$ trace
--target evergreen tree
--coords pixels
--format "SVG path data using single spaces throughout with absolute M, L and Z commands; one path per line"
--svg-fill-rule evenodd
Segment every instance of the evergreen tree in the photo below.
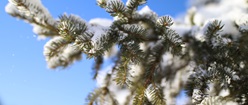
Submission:
M 94 71 L 95 71 L 94 79 L 98 82 L 99 87 L 89 94 L 87 101 L 89 105 L 97 104 L 102 105 L 174 105 L 180 92 L 185 92 L 189 100 L 185 100 L 184 104 L 217 105 L 228 105 L 248 104 L 248 20 L 247 16 L 248 5 L 247 0 L 190 0 L 190 7 L 186 15 L 173 20 L 170 16 L 162 16 L 160 17 L 147 6 L 140 10 L 137 10 L 138 7 L 145 4 L 148 0 L 127 0 L 126 5 L 120 0 L 97 0 L 97 4 L 115 18 L 112 23 L 108 25 L 99 23 L 98 21 L 87 22 L 75 15 L 61 15 L 58 20 L 52 18 L 47 9 L 41 4 L 40 0 L 9 0 L 9 4 L 6 7 L 6 12 L 14 17 L 19 18 L 33 25 L 33 31 L 41 37 L 49 37 L 51 38 L 44 47 L 44 55 L 48 64 L 48 67 L 53 68 L 61 67 L 65 68 L 77 60 L 81 60 L 81 55 L 84 54 L 89 58 L 95 59 Z M 109 58 L 113 59 L 113 65 L 106 69 L 100 67 Z

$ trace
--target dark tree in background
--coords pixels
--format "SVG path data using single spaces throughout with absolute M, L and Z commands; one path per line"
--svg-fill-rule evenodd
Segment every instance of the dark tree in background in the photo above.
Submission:
M 95 59 L 94 71 L 95 71 L 94 79 L 96 79 L 98 86 L 89 96 L 87 100 L 89 105 L 164 105 L 171 105 L 176 104 L 176 100 L 183 101 L 184 104 L 217 105 L 229 105 L 248 104 L 248 22 L 248 5 L 247 0 L 189 0 L 190 7 L 185 15 L 174 19 L 169 16 L 159 16 L 146 5 L 140 10 L 136 10 L 139 6 L 144 5 L 148 2 L 154 2 L 156 1 L 138 0 L 129 0 L 125 3 L 120 0 L 97 0 L 97 4 L 112 16 L 114 17 L 113 21 L 97 19 L 87 22 L 75 15 L 62 15 L 56 20 L 51 16 L 46 8 L 42 5 L 40 0 L 9 0 L 9 4 L 6 7 L 6 12 L 14 17 L 19 18 L 29 23 L 33 26 L 33 31 L 40 37 L 47 37 L 51 38 L 44 47 L 44 53 L 48 66 L 53 69 L 59 67 L 65 68 L 74 62 L 81 59 L 83 53 L 89 58 Z M 113 59 L 113 64 L 106 68 L 101 68 L 101 65 L 108 59 Z M 186 100 L 176 98 L 181 91 L 187 93 Z

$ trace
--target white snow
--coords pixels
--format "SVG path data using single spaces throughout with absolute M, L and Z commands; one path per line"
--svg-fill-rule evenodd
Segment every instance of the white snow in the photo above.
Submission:
M 246 13 L 247 4 L 245 0 L 219 0 L 219 3 L 204 5 L 202 5 L 203 2 L 203 4 L 208 1 L 204 0 L 202 1 L 196 0 L 191 0 L 192 5 L 196 5 L 191 8 L 191 12 L 193 12 L 195 13 L 193 22 L 198 26 L 201 26 L 207 21 L 210 19 L 216 19 L 221 20 L 224 25 L 225 25 L 221 34 L 230 34 L 235 38 L 240 37 L 238 36 L 239 32 L 238 27 L 237 29 L 234 23 L 236 23 L 235 22 L 240 24 L 241 23 L 243 24 L 244 22 L 239 22 L 244 19 L 246 20 L 248 19 L 242 18 L 241 20 L 241 17 L 244 17 Z M 243 28 L 247 28 L 245 27 L 240 27 Z
M 133 64 L 128 67 L 130 67 L 130 71 L 129 72 L 132 77 L 128 78 L 132 81 L 136 81 L 136 78 L 134 78 L 138 76 L 142 73 L 142 69 L 140 65 L 137 65 Z
M 110 48 L 110 50 L 105 52 L 103 57 L 104 57 L 105 60 L 112 57 L 116 56 L 118 53 L 118 46 L 114 45 Z
M 149 8 L 150 7 L 146 5 L 146 6 L 143 7 L 139 12 L 139 14 L 143 15 L 144 14 L 150 14 L 154 12 Z
M 73 56 L 79 52 L 80 52 L 80 48 L 76 48 L 78 47 L 72 45 L 68 45 L 63 51 L 64 52 L 60 55 L 64 56 L 62 57 L 68 61 L 70 61 L 71 58 L 72 60 L 72 56 Z
M 91 19 L 89 22 L 88 28 L 89 30 L 87 31 L 94 33 L 94 37 L 93 35 L 92 40 L 94 42 L 103 35 L 111 24 L 112 24 L 113 20 L 102 18 L 93 18 L 95 19 Z
M 97 87 L 105 87 L 106 86 L 106 82 L 105 79 L 108 73 L 110 73 L 114 65 L 115 64 L 110 64 L 109 66 L 105 67 L 105 68 L 100 70 L 98 73 L 97 77 L 96 78 L 97 83 Z
M 122 89 L 124 90 L 120 90 L 115 92 L 116 94 L 115 93 L 116 97 L 116 98 L 119 103 L 119 105 L 125 105 L 125 103 L 127 100 L 127 96 L 130 95 L 130 91 L 126 89 Z M 128 100 L 129 103 L 131 100 Z
M 90 39 L 94 42 L 96 42 L 98 38 L 99 39 L 106 31 L 105 27 L 98 25 L 88 25 L 88 32 L 90 32 L 94 34 L 94 36 Z
M 27 16 L 32 15 L 41 15 L 39 16 L 35 16 L 38 17 L 44 17 L 51 18 L 51 16 L 48 10 L 42 5 L 41 0 L 34 0 L 18 1 L 24 3 L 26 5 L 31 5 L 26 8 L 22 6 L 20 6 L 17 4 L 19 3 L 14 0 L 9 0 L 9 2 L 16 6 L 20 12 L 22 12 L 26 13 Z M 38 10 L 34 8 L 31 7 L 38 7 L 40 9 L 41 13 L 42 14 L 37 14 L 38 12 Z
M 101 5 L 101 3 L 105 3 L 109 0 L 97 0 L 97 3 L 98 1 Z
M 17 9 L 13 4 L 9 3 L 8 3 L 5 8 L 5 11 L 10 14 L 12 14 L 18 11 Z
M 56 22 L 50 14 L 48 10 L 43 6 L 40 0 L 21 0 L 17 2 L 14 0 L 9 0 L 9 3 L 6 5 L 5 10 L 8 13 L 15 17 L 20 18 L 27 22 L 32 24 L 34 28 L 33 29 L 34 33 L 35 33 L 41 36 L 42 37 L 47 36 L 46 34 L 50 31 L 37 25 L 34 21 L 39 22 L 37 23 L 45 25 L 49 24 L 50 26 L 54 26 Z M 19 2 L 23 3 L 25 5 L 19 5 L 18 6 Z M 38 38 L 40 38 L 39 36 Z
M 242 31 L 248 31 L 248 15 L 246 13 L 242 13 L 244 14 L 241 14 L 239 18 L 235 21 L 238 26 L 239 24 L 239 29 Z
M 152 21 L 156 21 L 158 17 L 158 15 L 153 11 L 148 7 L 150 6 L 145 6 L 140 10 L 139 9 L 138 14 L 140 14 L 142 18 L 143 17 L 148 18 L 152 20 Z
M 52 18 L 52 17 L 49 12 L 48 9 L 43 6 L 41 0 L 27 0 L 27 3 L 29 3 L 36 6 L 40 8 L 42 12 L 42 14 L 34 14 L 36 15 L 41 15 L 41 17 L 43 17 Z M 35 9 L 32 10 L 30 7 L 30 11 L 34 11 L 32 12 L 36 13 Z M 38 16 L 38 17 L 39 17 L 40 16 Z
M 230 90 L 228 89 L 222 89 L 219 94 L 219 96 L 225 97 L 229 95 L 230 94 Z
M 127 89 L 121 89 L 119 85 L 116 85 L 115 81 L 114 83 L 113 81 L 109 87 L 109 89 L 112 93 L 113 91 L 113 93 L 115 97 L 114 97 L 117 101 L 119 105 L 125 105 L 125 104 L 127 97 L 130 93 L 131 92 Z
M 80 49 L 75 47 L 76 46 L 70 45 L 66 45 L 64 49 L 56 49 L 56 51 L 50 51 L 49 55 L 50 54 L 54 54 L 54 56 L 49 56 L 45 55 L 46 53 L 43 54 L 46 56 L 49 69 L 50 68 L 56 68 L 62 66 L 68 66 L 68 64 L 70 64 L 74 62 L 75 60 L 79 60 L 81 59 L 81 55 L 77 55 L 81 53 Z M 48 47 L 47 45 L 46 47 Z
M 176 31 L 176 33 L 177 33 L 181 36 L 182 36 L 186 33 L 190 31 L 192 27 L 190 25 L 184 24 L 175 24 L 170 27 L 170 28 Z
M 89 24 L 95 25 L 99 25 L 104 27 L 108 27 L 112 24 L 113 20 L 108 19 L 104 18 L 93 18 L 95 19 L 91 19 L 89 22 Z
M 96 18 L 92 19 L 89 21 L 88 30 L 90 32 L 94 34 L 94 36 L 90 39 L 94 42 L 92 43 L 96 43 L 97 40 L 105 34 L 107 30 L 111 25 L 113 21 L 113 20 L 102 18 Z M 110 52 L 105 52 L 104 59 L 107 59 L 111 57 L 116 55 L 118 51 L 118 48 L 116 46 L 112 46 L 110 50 L 108 51 Z
M 202 42 L 205 41 L 206 35 L 205 37 L 204 32 L 202 28 L 204 27 L 200 27 L 194 26 L 192 28 L 192 35 L 195 35 L 195 38 L 200 41 Z
M 125 89 L 119 88 L 121 87 L 114 82 L 115 81 L 110 80 L 110 83 L 108 87 L 109 91 L 111 91 L 114 96 L 114 97 L 117 101 L 119 104 L 120 105 L 124 105 L 125 101 L 126 103 L 126 98 L 130 93 L 131 92 L 127 89 Z M 112 69 L 114 65 L 115 64 L 110 64 L 110 65 L 103 69 L 99 71 L 97 76 L 96 79 L 97 83 L 97 87 L 106 87 L 106 81 L 107 83 L 106 78 L 107 74 L 111 73 Z M 112 76 L 111 78 L 116 78 Z
M 202 6 L 210 0 L 189 0 L 188 1 L 188 5 L 191 6 L 198 6 L 196 7 Z M 215 1 L 219 1 L 217 0 L 215 0 Z M 212 2 L 213 0 L 211 0 Z
M 64 47 L 66 43 L 64 39 L 61 37 L 56 37 L 50 40 L 44 45 L 44 49 L 43 54 L 45 56 L 45 60 L 47 61 L 49 69 L 50 68 L 54 68 L 60 65 L 61 58 L 58 56 L 55 55 L 59 55 L 60 51 L 61 51 L 61 47 Z
M 37 25 L 33 25 L 33 31 L 35 34 L 42 35 L 45 33 L 49 33 L 50 30 L 49 30 Z

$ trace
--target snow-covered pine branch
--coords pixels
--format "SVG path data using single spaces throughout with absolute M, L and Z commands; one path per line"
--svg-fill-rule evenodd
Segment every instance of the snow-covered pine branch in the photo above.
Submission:
M 125 3 L 121 0 L 96 0 L 97 4 L 112 16 L 113 20 L 97 18 L 87 22 L 75 15 L 61 15 L 58 20 L 52 18 L 47 9 L 42 5 L 40 0 L 10 0 L 6 7 L 6 12 L 15 17 L 26 21 L 34 26 L 33 31 L 40 36 L 44 36 L 52 38 L 44 45 L 44 55 L 49 68 L 67 67 L 77 60 L 80 60 L 82 54 L 86 54 L 88 58 L 95 58 L 95 63 L 94 68 L 95 72 L 94 79 L 96 79 L 98 86 L 89 96 L 87 100 L 89 105 L 97 104 L 108 105 L 174 105 L 180 99 L 176 98 L 182 93 L 187 93 L 186 99 L 182 104 L 195 104 L 204 105 L 220 103 L 229 105 L 248 104 L 248 71 L 248 57 L 247 14 L 248 4 L 246 0 L 189 0 L 190 7 L 185 15 L 175 18 L 168 16 L 160 16 L 146 6 L 138 10 L 139 6 L 146 4 L 148 0 L 129 0 Z M 111 65 L 106 68 L 102 68 L 102 64 L 109 58 L 113 59 Z

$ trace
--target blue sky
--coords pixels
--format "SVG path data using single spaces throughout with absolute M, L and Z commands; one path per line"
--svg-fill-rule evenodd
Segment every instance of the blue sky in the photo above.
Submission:
M 5 105 L 84 105 L 86 97 L 90 91 L 94 89 L 96 83 L 91 78 L 93 77 L 91 68 L 93 64 L 93 60 L 84 59 L 81 61 L 75 63 L 65 70 L 55 71 L 47 68 L 45 60 L 42 53 L 43 51 L 43 46 L 47 40 L 38 41 L 36 35 L 32 31 L 32 27 L 28 24 L 12 17 L 7 14 L 4 9 L 8 1 L 6 0 L 0 2 L 0 24 L 1 34 L 0 49 L 1 47 L 0 56 L 0 101 Z M 111 18 L 109 14 L 96 5 L 96 0 L 42 0 L 43 4 L 47 7 L 52 15 L 56 18 L 60 15 L 66 12 L 68 14 L 76 14 L 88 21 L 92 18 Z M 148 0 L 148 6 L 160 15 L 165 15 L 178 16 L 175 14 L 183 13 L 186 8 L 186 0 Z

